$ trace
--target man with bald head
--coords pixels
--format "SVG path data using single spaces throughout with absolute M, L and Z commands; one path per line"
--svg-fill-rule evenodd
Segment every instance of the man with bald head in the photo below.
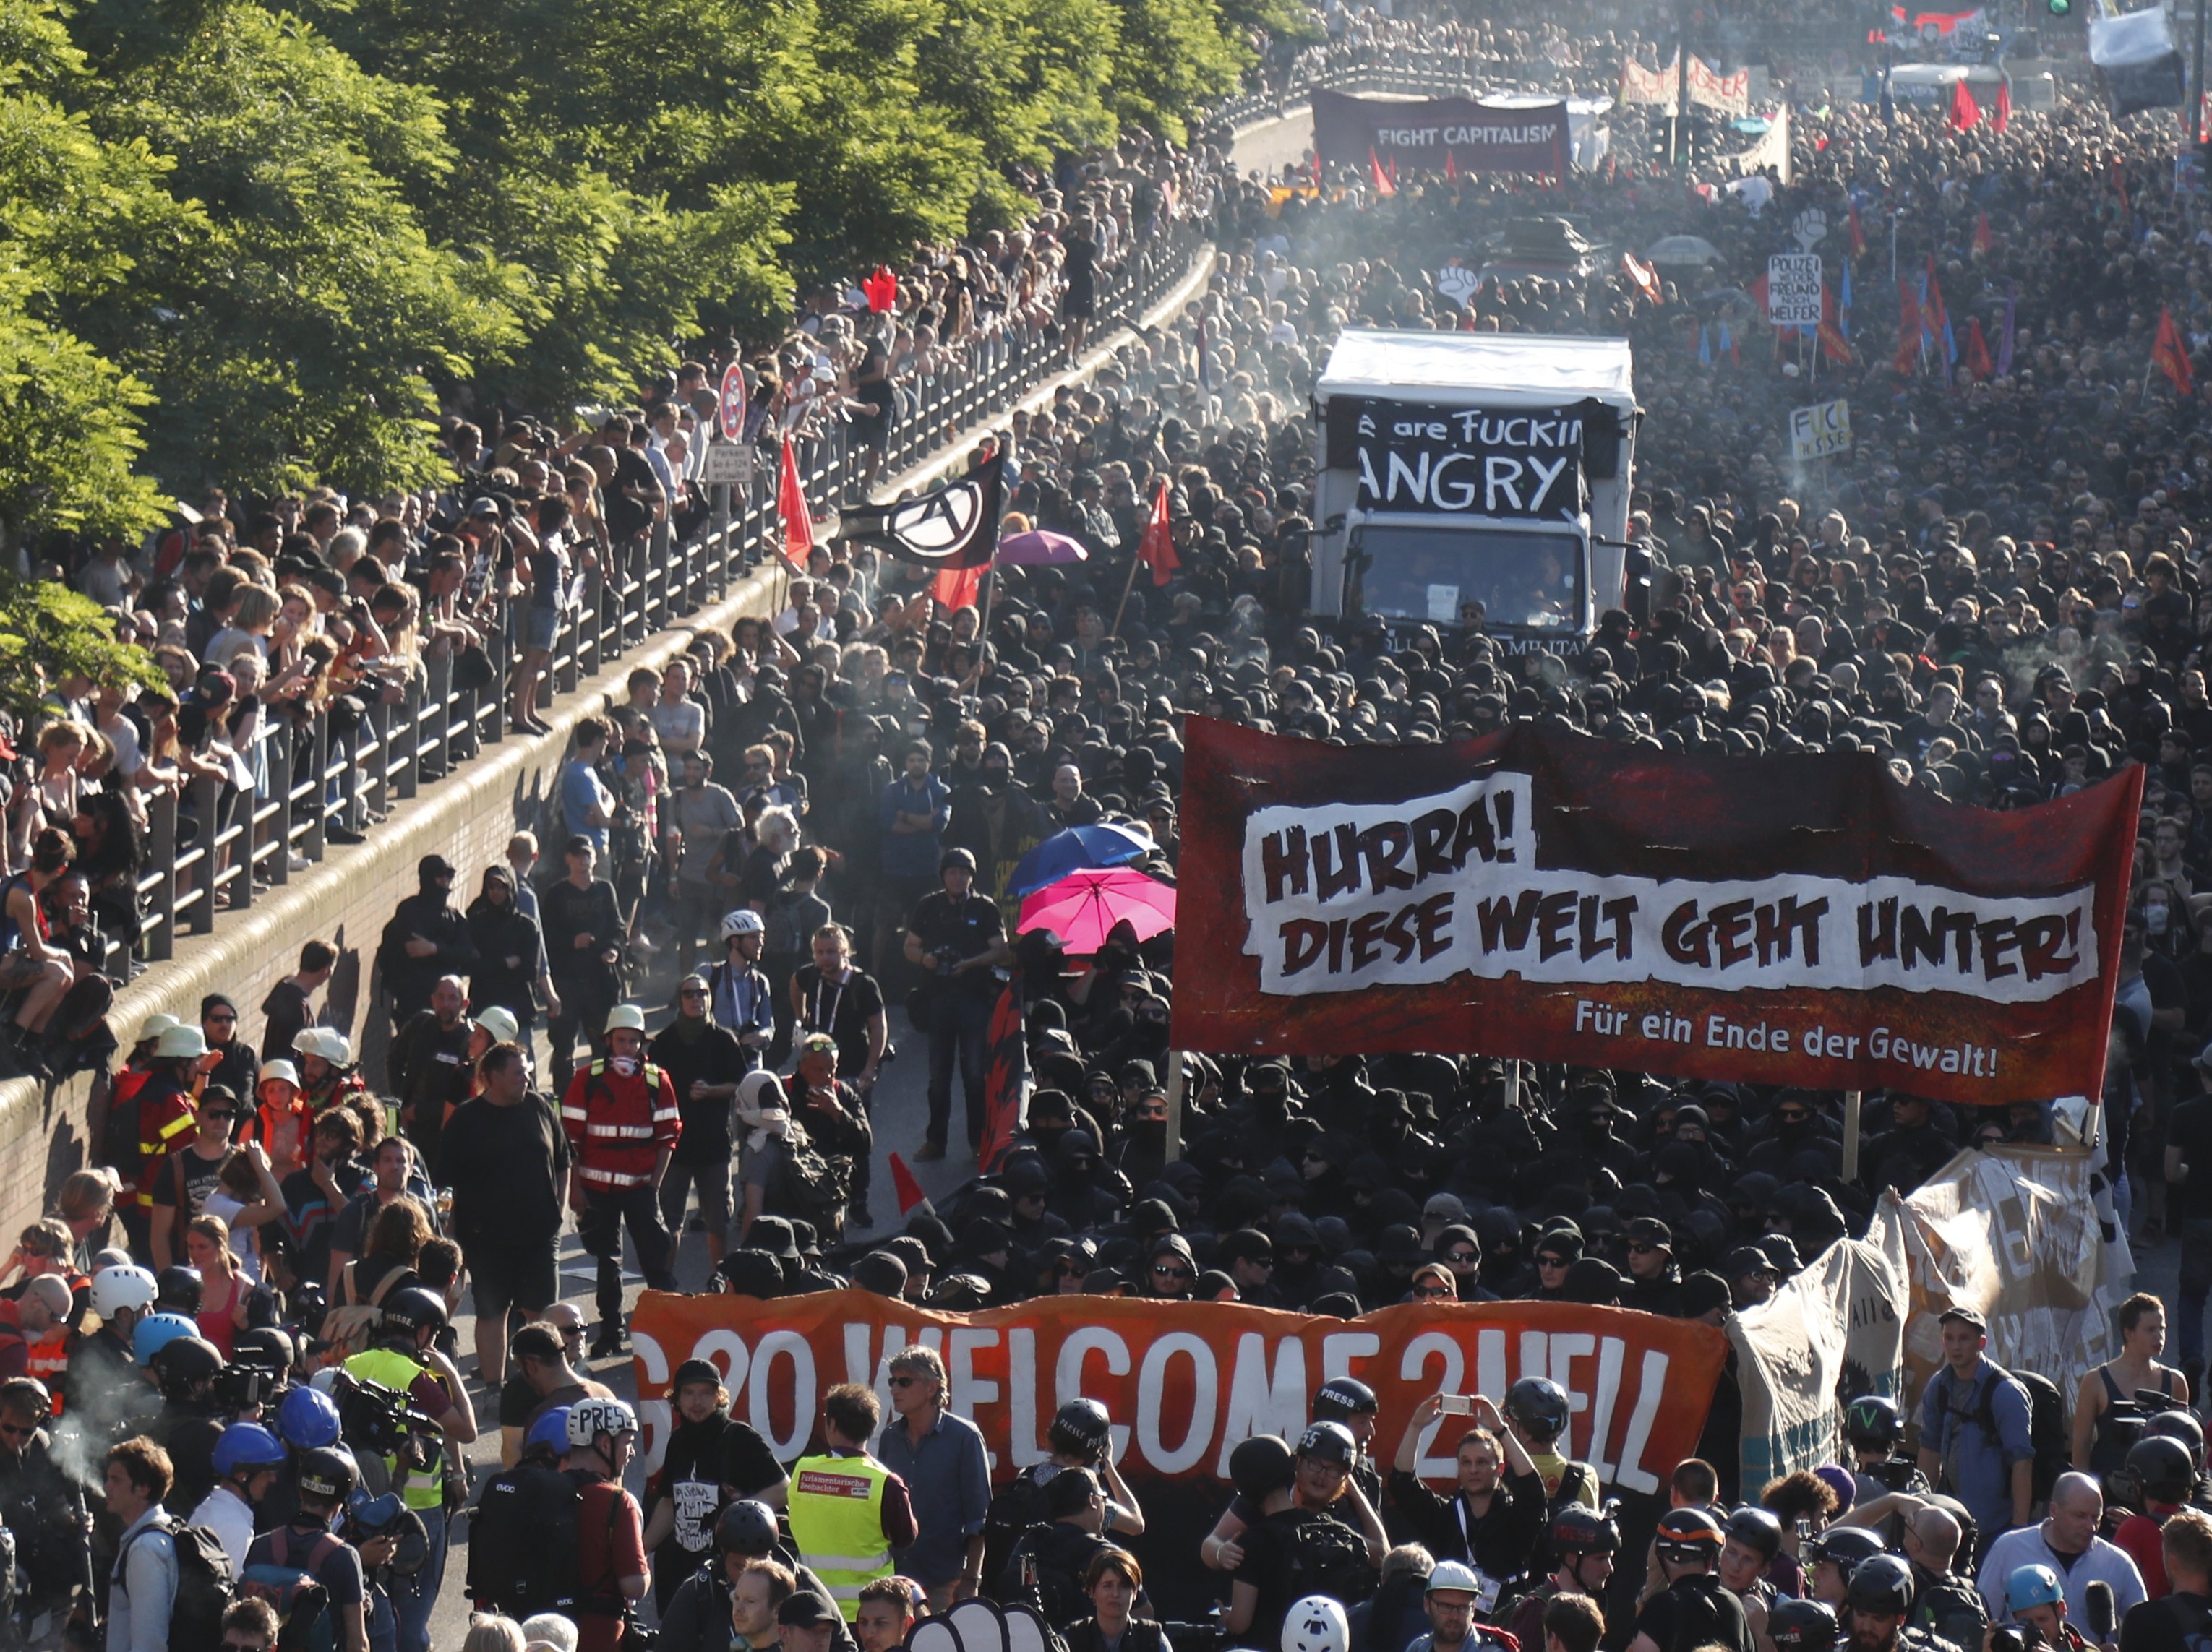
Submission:
M 2012 1622 L 2006 1603 L 2006 1582 L 2018 1568 L 2036 1564 L 2051 1567 L 2062 1580 L 2070 1620 L 2087 1624 L 2087 1588 L 2099 1580 L 2112 1586 L 2117 1617 L 2145 1598 L 2146 1591 L 2137 1566 L 2125 1551 L 2097 1535 L 2104 1503 L 2097 1479 L 2077 1471 L 2062 1475 L 2054 1486 L 2047 1517 L 2035 1526 L 2017 1527 L 2002 1534 L 1988 1546 L 1977 1581 L 1993 1620 Z
M 1834 1523 L 1878 1528 L 1892 1515 L 1900 1516 L 1902 1554 L 1911 1567 L 1915 1587 L 1913 1605 L 1907 1619 L 1908 1626 L 1927 1631 L 1960 1649 L 1980 1649 L 1989 1618 L 1980 1594 L 1970 1581 L 1952 1570 L 1964 1534 L 1958 1519 L 1935 1501 L 1907 1492 L 1893 1492 L 1855 1506 Z

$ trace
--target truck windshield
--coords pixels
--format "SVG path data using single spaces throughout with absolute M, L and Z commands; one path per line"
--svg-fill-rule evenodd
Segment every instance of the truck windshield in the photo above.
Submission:
M 1489 627 L 1569 631 L 1580 627 L 1584 604 L 1582 542 L 1576 533 L 1373 523 L 1365 524 L 1348 562 L 1345 610 L 1419 623 L 1466 625 L 1480 618 Z

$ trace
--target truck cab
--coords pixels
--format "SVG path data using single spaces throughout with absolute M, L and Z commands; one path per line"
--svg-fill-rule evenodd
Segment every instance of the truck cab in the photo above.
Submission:
M 1481 628 L 1510 653 L 1546 648 L 1591 635 L 1600 614 L 1628 600 L 1627 506 L 1637 419 L 1628 343 L 1620 339 L 1500 334 L 1446 334 L 1352 330 L 1340 336 L 1317 383 L 1313 606 L 1322 615 L 1377 616 L 1391 627 Z

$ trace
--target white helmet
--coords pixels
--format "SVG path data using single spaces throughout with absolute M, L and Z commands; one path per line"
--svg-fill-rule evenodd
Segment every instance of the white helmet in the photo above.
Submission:
M 764 922 L 760 914 L 749 908 L 741 908 L 727 914 L 721 921 L 720 936 L 725 941 L 734 936 L 743 934 L 765 934 Z
M 603 1030 L 608 1035 L 617 1029 L 627 1029 L 643 1034 L 646 1029 L 645 1016 L 641 1008 L 634 1005 L 617 1005 L 609 1013 Z
M 1325 1594 L 1311 1594 L 1297 1600 L 1285 1615 L 1280 1639 L 1282 1652 L 1348 1652 L 1350 1631 L 1346 1609 L 1338 1600 Z
M 281 1080 L 299 1089 L 301 1083 L 299 1074 L 294 1062 L 276 1058 L 261 1064 L 256 1083 L 257 1091 L 260 1085 L 274 1080 Z
M 519 1023 L 512 1012 L 501 1006 L 491 1005 L 473 1012 L 473 1018 L 477 1024 L 483 1029 L 495 1042 L 517 1042 L 520 1036 Z
M 599 1434 L 635 1433 L 639 1428 L 635 1413 L 626 1403 L 612 1398 L 588 1397 L 573 1403 L 568 1411 L 567 1436 L 571 1447 L 591 1447 Z
M 199 1027 L 182 1025 L 168 1029 L 159 1035 L 153 1058 L 161 1060 L 198 1058 L 206 1055 L 208 1050 L 204 1034 Z
M 150 1271 L 135 1265 L 120 1265 L 103 1269 L 94 1276 L 90 1288 L 90 1308 L 105 1321 L 112 1319 L 119 1310 L 129 1309 L 143 1313 L 153 1302 L 157 1293 L 157 1280 Z

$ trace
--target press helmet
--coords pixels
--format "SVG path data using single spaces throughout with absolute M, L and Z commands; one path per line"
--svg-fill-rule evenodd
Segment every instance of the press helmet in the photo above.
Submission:
M 591 1448 L 600 1434 L 618 1435 L 625 1432 L 635 1433 L 639 1426 L 635 1414 L 629 1405 L 616 1399 L 591 1396 L 574 1402 L 569 1408 L 567 1427 L 568 1442 L 572 1448 Z
M 1358 1462 L 1358 1443 L 1349 1430 L 1340 1423 L 1325 1421 L 1310 1424 L 1300 1436 L 1296 1455 L 1349 1470 Z
M 1060 1406 L 1049 1425 L 1048 1440 L 1054 1451 L 1095 1459 L 1103 1455 L 1111 1438 L 1111 1417 L 1104 1406 L 1093 1399 L 1078 1398 Z
M 1848 1610 L 1882 1616 L 1903 1616 L 1911 1611 L 1916 1594 L 1910 1564 L 1898 1556 L 1883 1552 L 1866 1558 L 1853 1568 L 1846 1587 L 1845 1605 Z
M 1594 1552 L 1618 1552 L 1621 1544 L 1621 1536 L 1612 1503 L 1601 1511 L 1593 1511 L 1585 1504 L 1571 1501 L 1563 1505 L 1549 1524 L 1549 1542 L 1553 1554 L 1559 1558 Z
M 1664 1561 L 1711 1564 L 1717 1558 L 1725 1539 L 1720 1522 L 1703 1508 L 1681 1508 L 1669 1510 L 1659 1521 L 1654 1544 L 1659 1558 Z
M 1557 1439 L 1567 1428 L 1571 1407 L 1566 1391 L 1547 1377 L 1530 1376 L 1516 1381 L 1508 1389 L 1501 1411 L 1506 1420 L 1529 1438 L 1546 1444 Z
M 1311 1411 L 1313 1421 L 1343 1421 L 1352 1417 L 1376 1415 L 1379 1411 L 1379 1399 L 1370 1386 L 1349 1376 L 1338 1376 L 1322 1384 L 1315 1394 Z
M 2185 1442 L 2163 1434 L 2140 1438 L 2127 1452 L 2124 1467 L 2146 1497 L 2161 1503 L 2179 1504 L 2186 1501 L 2195 1477 L 2195 1464 Z
M 1847 1442 L 1856 1449 L 1887 1453 L 1892 1451 L 1904 1433 L 1904 1418 L 1896 1401 L 1880 1394 L 1864 1394 L 1850 1400 L 1844 1409 L 1844 1431 Z
M 351 1458 L 336 1448 L 318 1448 L 302 1455 L 297 1474 L 297 1488 L 305 1495 L 331 1501 L 343 1501 L 352 1491 L 357 1480 L 357 1472 Z
M 1832 1609 L 1824 1602 L 1804 1598 L 1785 1598 L 1776 1600 L 1768 1610 L 1768 1633 L 1779 1652 L 1832 1652 L 1838 1637 L 1838 1623 Z
M 382 1303 L 381 1329 L 386 1333 L 416 1333 L 425 1328 L 443 1329 L 450 1316 L 444 1300 L 433 1291 L 420 1286 L 410 1286 L 393 1291 Z

